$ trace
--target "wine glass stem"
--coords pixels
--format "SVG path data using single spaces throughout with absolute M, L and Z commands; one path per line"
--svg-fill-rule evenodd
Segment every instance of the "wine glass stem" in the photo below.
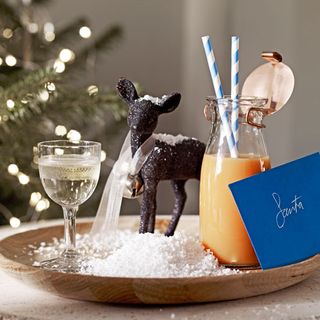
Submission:
M 63 207 L 64 221 L 64 229 L 65 249 L 63 255 L 66 257 L 71 257 L 76 255 L 76 223 L 75 218 L 76 220 L 76 214 L 78 210 L 78 207 Z

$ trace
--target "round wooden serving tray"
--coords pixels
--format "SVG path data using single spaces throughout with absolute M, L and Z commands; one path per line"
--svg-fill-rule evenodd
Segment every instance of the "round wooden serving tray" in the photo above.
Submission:
M 55 227 L 42 228 L 16 234 L 0 241 L 0 268 L 12 276 L 31 286 L 36 287 L 63 297 L 75 299 L 101 302 L 139 304 L 171 304 L 194 303 L 227 300 L 249 297 L 268 293 L 285 288 L 300 282 L 309 277 L 320 265 L 320 254 L 300 263 L 264 271 L 258 269 L 243 272 L 235 275 L 183 278 L 132 278 L 102 277 L 74 274 L 70 274 L 46 271 L 32 266 L 33 260 L 32 256 L 28 255 L 29 248 L 26 247 L 30 244 L 38 244 L 43 241 L 48 242 L 54 237 L 63 237 L 63 226 L 53 226 Z M 198 216 L 183 216 L 179 228 L 192 232 L 196 232 L 198 228 Z M 125 216 L 120 218 L 120 228 L 137 228 L 138 220 L 136 216 Z M 85 233 L 90 229 L 91 223 L 78 223 L 78 233 Z M 166 220 L 162 219 L 157 224 L 160 229 L 166 224 Z

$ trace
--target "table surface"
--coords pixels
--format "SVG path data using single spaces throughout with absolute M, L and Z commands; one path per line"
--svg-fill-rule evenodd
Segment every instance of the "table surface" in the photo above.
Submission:
M 61 298 L 29 287 L 8 276 L 0 270 L 0 320 L 21 319 L 25 320 L 42 319 L 57 319 L 61 320 L 78 318 L 83 319 L 91 318 L 96 320 L 105 319 L 117 320 L 122 319 L 182 319 L 186 320 L 209 319 L 320 319 L 320 269 L 312 277 L 297 285 L 271 294 L 250 298 L 232 301 L 178 306 L 124 306 L 77 301 Z M 30 223 L 26 223 L 17 230 L 21 232 L 36 227 L 44 227 L 63 222 L 57 221 Z M 11 227 L 0 227 L 0 239 L 16 232 Z

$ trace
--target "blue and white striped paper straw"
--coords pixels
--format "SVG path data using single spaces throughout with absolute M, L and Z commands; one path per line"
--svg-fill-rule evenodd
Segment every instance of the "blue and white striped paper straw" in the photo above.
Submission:
M 239 126 L 238 122 L 239 112 L 239 105 L 238 101 L 239 95 L 239 36 L 232 36 L 231 47 L 231 94 L 232 104 L 231 125 L 233 134 L 236 145 L 238 145 L 239 141 Z
M 211 40 L 209 36 L 203 36 L 202 39 L 203 45 L 205 52 L 210 73 L 216 96 L 219 99 L 223 98 L 224 95 L 217 64 L 215 58 L 213 51 Z M 229 124 L 227 111 L 222 105 L 218 103 L 218 109 L 222 123 L 225 137 L 226 137 L 228 146 L 230 151 L 231 157 L 236 158 L 238 153 L 233 135 Z

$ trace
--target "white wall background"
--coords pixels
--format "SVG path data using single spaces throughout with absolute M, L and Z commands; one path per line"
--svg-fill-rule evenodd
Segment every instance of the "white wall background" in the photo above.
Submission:
M 54 22 L 59 26 L 80 15 L 85 15 L 90 20 L 93 31 L 99 33 L 107 24 L 118 23 L 124 27 L 125 38 L 113 52 L 101 60 L 94 74 L 95 82 L 114 86 L 121 75 L 141 83 L 148 94 L 161 95 L 171 91 L 180 91 L 183 97 L 180 107 L 172 114 L 162 116 L 158 131 L 191 135 L 205 142 L 210 129 L 202 114 L 205 96 L 212 94 L 212 88 L 200 38 L 209 33 L 214 39 L 216 56 L 222 77 L 223 85 L 226 92 L 230 90 L 230 35 L 240 35 L 240 79 L 243 83 L 244 79 L 255 67 L 263 62 L 259 56 L 261 51 L 268 50 L 280 51 L 284 58 L 284 62 L 291 66 L 295 74 L 296 84 L 293 96 L 282 111 L 266 120 L 265 137 L 274 166 L 320 149 L 320 106 L 319 99 L 320 85 L 319 81 L 320 67 L 318 60 L 320 48 L 319 40 L 320 22 L 320 0 L 241 0 L 100 0 L 55 0 L 48 11 Z M 198 183 L 190 181 L 187 186 L 189 195 L 185 213 L 194 213 L 198 211 Z M 158 203 L 159 212 L 168 213 L 171 209 L 172 201 L 168 183 L 162 183 Z M 125 202 L 124 212 L 138 212 L 138 206 L 133 201 Z M 122 136 L 116 148 L 120 148 Z M 94 80 L 91 73 L 89 79 Z

